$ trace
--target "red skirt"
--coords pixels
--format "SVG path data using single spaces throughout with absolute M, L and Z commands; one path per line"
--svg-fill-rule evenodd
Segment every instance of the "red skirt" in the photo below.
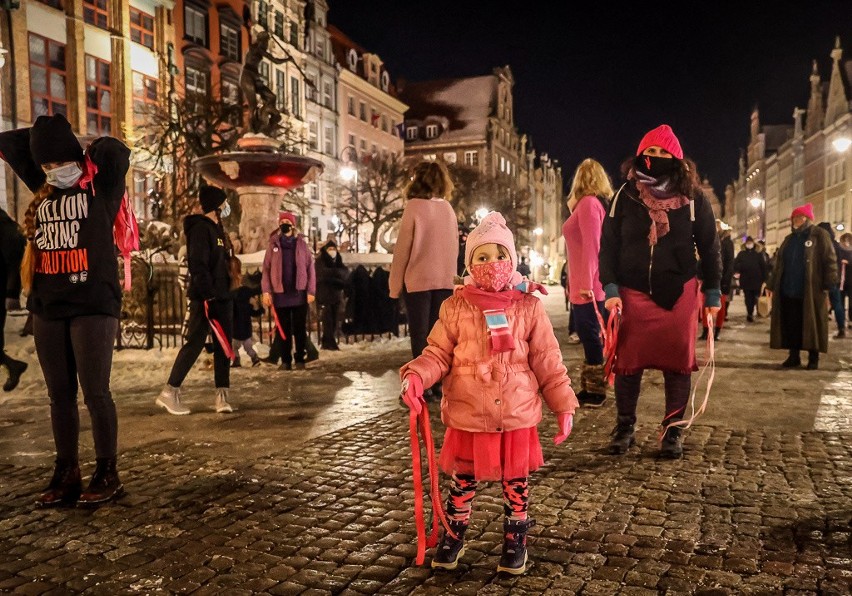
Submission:
M 450 475 L 454 473 L 471 475 L 477 480 L 489 481 L 513 479 L 527 477 L 544 463 L 537 426 L 498 433 L 472 432 L 450 428 L 446 431 L 439 458 L 439 465 L 444 472 Z
M 618 333 L 618 344 L 616 348 L 616 361 L 613 368 L 616 375 L 632 375 L 649 368 L 682 374 L 688 374 L 698 369 L 695 352 L 697 326 L 696 322 L 699 296 L 697 279 L 693 278 L 684 284 L 682 294 L 671 310 L 666 310 L 655 303 L 648 294 L 625 287 L 618 288 L 623 304 L 622 319 Z

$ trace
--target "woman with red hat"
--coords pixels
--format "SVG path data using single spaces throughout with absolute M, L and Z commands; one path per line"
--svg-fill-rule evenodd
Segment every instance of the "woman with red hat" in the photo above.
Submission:
M 837 259 L 829 234 L 823 229 L 813 224 L 814 218 L 813 205 L 808 203 L 794 209 L 791 214 L 791 233 L 783 241 L 776 254 L 776 263 L 767 285 L 771 293 L 772 301 L 770 336 L 770 347 L 774 349 L 787 349 L 790 355 L 782 364 L 782 368 L 797 368 L 801 365 L 800 350 L 808 350 L 807 369 L 814 370 L 818 368 L 820 352 L 828 352 L 828 292 L 837 282 Z
M 695 317 L 699 304 L 696 251 L 701 264 L 705 313 L 716 315 L 720 307 L 721 255 L 714 215 L 710 203 L 701 193 L 695 164 L 684 156 L 679 140 L 668 125 L 661 125 L 646 134 L 640 142 L 635 156 L 625 161 L 621 169 L 627 180 L 616 194 L 604 221 L 600 255 L 600 278 L 606 297 L 605 306 L 612 316 L 622 313 L 614 366 L 617 422 L 608 450 L 612 454 L 624 454 L 634 442 L 636 411 L 643 372 L 649 368 L 662 370 L 665 382 L 665 414 L 663 421 L 667 427 L 662 439 L 660 456 L 678 459 L 682 454 L 681 428 L 670 424 L 682 419 L 690 395 L 692 371 L 697 370 L 695 347 L 697 327 Z

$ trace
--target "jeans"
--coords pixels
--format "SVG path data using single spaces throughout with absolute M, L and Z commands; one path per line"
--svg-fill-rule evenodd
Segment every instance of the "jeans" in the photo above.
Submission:
M 168 380 L 168 384 L 173 387 L 180 387 L 201 353 L 211 328 L 204 311 L 204 301 L 192 300 L 189 303 L 189 315 L 187 323 L 186 341 L 177 356 Z M 216 300 L 209 302 L 210 317 L 219 322 L 226 336 L 226 341 L 230 343 L 233 330 L 233 300 Z M 230 368 L 229 359 L 220 343 L 214 336 L 213 346 L 214 352 L 214 376 L 216 388 L 229 388 Z
M 78 387 L 82 389 L 84 402 L 90 414 L 96 458 L 115 458 L 117 453 L 117 414 L 110 390 L 110 378 L 114 345 L 118 329 L 118 319 L 107 315 L 79 316 L 65 319 L 49 320 L 34 314 L 33 327 L 35 346 L 49 395 L 52 430 L 58 459 L 76 463 L 79 458 L 79 414 L 77 402 Z
M 571 304 L 577 334 L 584 348 L 585 362 L 590 365 L 599 365 L 604 363 L 603 350 L 603 344 L 600 335 L 600 327 L 594 302 L 583 304 Z M 604 307 L 604 302 L 598 302 L 597 307 L 606 322 L 607 312 Z
M 438 319 L 441 304 L 453 294 L 451 289 L 441 289 L 418 292 L 405 292 L 404 297 L 407 314 L 412 353 L 414 358 L 420 356 L 427 345 L 427 338 L 432 328 Z
M 834 287 L 829 290 L 830 303 L 834 312 L 835 320 L 839 332 L 845 332 L 846 321 L 844 306 L 844 299 L 843 294 L 839 288 L 840 287 Z

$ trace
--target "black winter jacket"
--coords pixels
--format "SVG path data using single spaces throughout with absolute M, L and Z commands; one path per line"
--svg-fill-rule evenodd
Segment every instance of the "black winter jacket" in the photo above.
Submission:
M 763 253 L 759 252 L 754 248 L 750 249 L 744 247 L 737 255 L 734 266 L 736 272 L 740 274 L 739 285 L 743 290 L 754 291 L 759 291 L 766 280 L 768 276 L 767 264 Z
M 4 210 L 0 207 L 0 279 L 5 280 L 5 297 L 19 299 L 21 292 L 20 264 L 25 250 L 26 240 L 19 226 Z
M 697 275 L 696 249 L 701 260 L 703 289 L 719 289 L 722 271 L 719 240 L 716 230 L 715 217 L 709 203 L 701 193 L 692 198 L 692 204 L 667 212 L 671 230 L 652 247 L 648 239 L 651 222 L 647 207 L 641 202 L 635 183 L 631 181 L 623 185 L 614 198 L 604 222 L 599 259 L 599 275 L 602 285 L 614 284 L 647 293 L 658 306 L 671 310 L 682 293 L 684 284 Z M 694 206 L 694 221 L 690 220 Z
M 348 269 L 343 263 L 341 256 L 339 254 L 332 260 L 325 250 L 321 250 L 315 261 L 315 267 L 317 283 L 316 298 L 317 303 L 323 305 L 335 305 L 340 303 L 349 273 Z
M 184 228 L 187 245 L 187 257 L 189 273 L 189 286 L 187 294 L 189 299 L 203 301 L 212 299 L 227 300 L 232 298 L 230 287 L 229 256 L 217 224 L 205 215 L 194 214 L 186 217 L 184 221 Z

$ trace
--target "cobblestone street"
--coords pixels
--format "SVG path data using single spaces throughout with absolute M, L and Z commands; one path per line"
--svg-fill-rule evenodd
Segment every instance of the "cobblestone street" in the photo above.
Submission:
M 850 594 L 852 583 L 852 340 L 834 340 L 818 371 L 777 369 L 786 354 L 769 351 L 766 319 L 747 326 L 741 297 L 737 297 L 717 351 L 717 371 L 707 413 L 687 432 L 682 461 L 657 460 L 657 425 L 662 415 L 662 376 L 648 373 L 640 404 L 637 445 L 621 458 L 602 454 L 615 418 L 612 398 L 602 408 L 579 410 L 571 438 L 554 448 L 555 419 L 547 414 L 540 428 L 546 463 L 530 482 L 531 514 L 537 521 L 529 540 L 531 566 L 525 576 L 512 578 L 495 573 L 502 539 L 502 499 L 499 485 L 487 484 L 477 494 L 466 553 L 456 572 L 437 572 L 412 565 L 416 549 L 407 412 L 398 407 L 396 370 L 410 354 L 405 339 L 348 348 L 302 372 L 284 373 L 271 368 L 237 370 L 231 379 L 238 411 L 232 416 L 215 415 L 200 398 L 188 397 L 193 415 L 173 418 L 152 405 L 174 353 L 139 363 L 129 351 L 117 356 L 113 383 L 121 427 L 119 468 L 128 494 L 115 504 L 94 511 L 78 509 L 36 510 L 32 501 L 50 477 L 53 449 L 44 387 L 34 361 L 23 387 L 0 403 L 0 592 L 31 594 L 376 594 Z M 546 298 L 572 377 L 582 358 L 581 346 L 568 344 L 562 296 Z M 211 392 L 212 372 L 195 369 L 185 384 L 189 397 Z M 84 477 L 92 471 L 91 437 L 86 425 L 81 435 Z M 146 381 L 122 382 L 122 374 L 135 366 L 151 367 Z M 431 406 L 436 441 L 443 435 L 437 405 Z

